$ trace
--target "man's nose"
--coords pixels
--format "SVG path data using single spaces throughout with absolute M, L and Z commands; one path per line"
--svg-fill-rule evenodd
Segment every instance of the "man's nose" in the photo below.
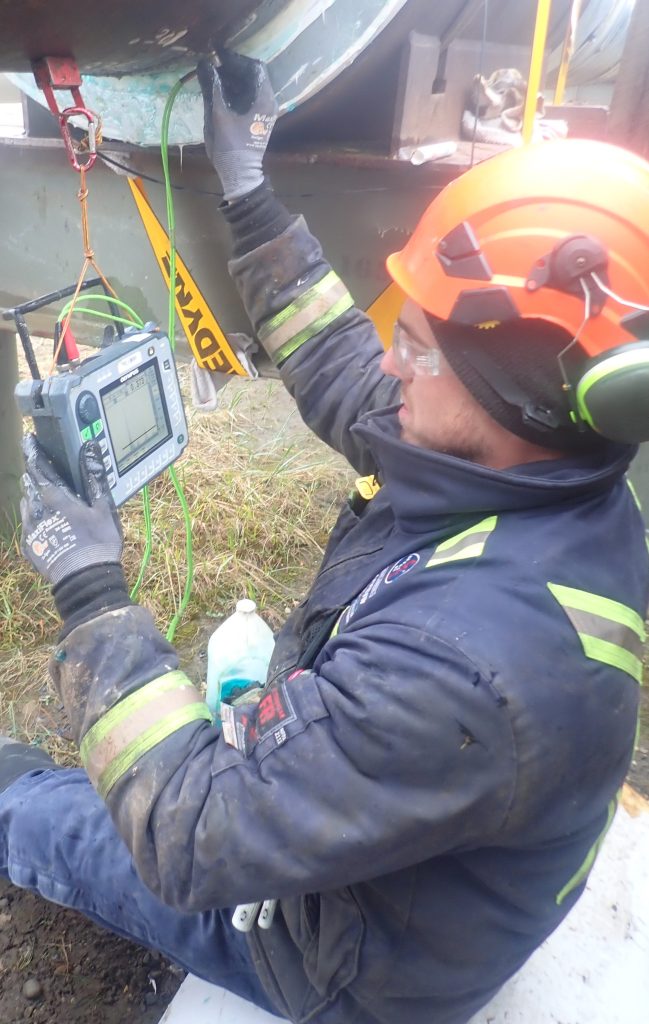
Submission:
M 402 372 L 397 365 L 392 345 L 385 352 L 380 363 L 380 367 L 385 374 L 396 377 L 400 379 L 407 379 L 407 375 Z
M 400 377 L 401 375 L 398 370 L 394 356 L 394 352 L 391 344 L 390 347 L 386 349 L 381 360 L 381 368 L 388 377 Z

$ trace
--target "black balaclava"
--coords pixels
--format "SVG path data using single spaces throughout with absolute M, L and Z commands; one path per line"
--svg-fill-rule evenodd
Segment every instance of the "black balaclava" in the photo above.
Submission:
M 588 427 L 580 428 L 570 420 L 570 407 L 557 357 L 569 344 L 571 339 L 564 329 L 540 319 L 517 319 L 489 328 L 478 328 L 439 320 L 429 315 L 429 322 L 439 346 L 451 368 L 466 388 L 493 419 L 512 433 L 530 442 L 549 448 L 571 452 L 595 452 L 604 448 L 608 442 Z

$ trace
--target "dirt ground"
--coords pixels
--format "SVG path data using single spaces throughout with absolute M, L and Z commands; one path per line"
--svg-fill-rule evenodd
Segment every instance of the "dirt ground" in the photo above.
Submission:
M 74 1024 L 157 1024 L 182 980 L 183 972 L 164 961 L 161 957 L 115 937 L 87 921 L 79 914 L 53 906 L 0 880 L 0 1023 L 21 1024 L 26 1021 L 42 1024 L 64 1021 Z

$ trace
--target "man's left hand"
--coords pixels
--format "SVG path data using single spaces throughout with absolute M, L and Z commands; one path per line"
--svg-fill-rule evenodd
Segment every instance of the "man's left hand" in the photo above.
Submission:
M 120 520 L 108 484 L 98 443 L 92 441 L 84 444 L 80 457 L 80 465 L 87 501 L 77 496 L 62 479 L 33 435 L 26 435 L 23 444 L 26 472 L 22 478 L 23 498 L 21 502 L 22 531 L 21 550 L 26 559 L 53 587 L 84 569 L 100 565 L 120 562 L 123 542 Z

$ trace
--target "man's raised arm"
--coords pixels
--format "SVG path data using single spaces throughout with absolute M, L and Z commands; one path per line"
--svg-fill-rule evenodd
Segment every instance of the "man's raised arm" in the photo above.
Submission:
M 397 400 L 398 382 L 381 371 L 382 346 L 370 320 L 356 307 L 346 287 L 324 259 L 320 245 L 310 233 L 303 218 L 291 216 L 276 196 L 263 174 L 262 160 L 277 114 L 277 104 L 264 64 L 229 52 L 223 52 L 219 67 L 206 60 L 199 65 L 199 77 L 204 96 L 206 149 L 223 185 L 225 203 L 221 209 L 232 230 L 234 248 L 230 267 L 256 335 L 276 365 L 288 390 L 295 397 L 303 419 L 320 438 L 344 455 L 359 472 L 370 473 L 375 467 L 365 443 L 349 431 L 363 413 L 392 404 Z

